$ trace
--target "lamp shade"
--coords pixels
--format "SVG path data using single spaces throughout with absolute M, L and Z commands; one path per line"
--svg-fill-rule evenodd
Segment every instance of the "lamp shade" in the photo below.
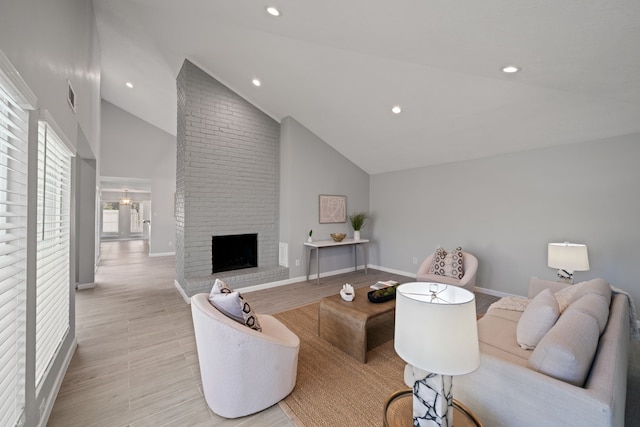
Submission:
M 472 372 L 480 365 L 479 348 L 474 294 L 460 287 L 424 282 L 401 284 L 396 291 L 395 348 L 398 355 L 409 364 L 428 372 L 444 375 L 460 375 Z
M 548 267 L 571 271 L 586 271 L 590 269 L 588 257 L 587 246 L 583 244 L 578 244 L 566 242 L 562 243 L 548 243 Z

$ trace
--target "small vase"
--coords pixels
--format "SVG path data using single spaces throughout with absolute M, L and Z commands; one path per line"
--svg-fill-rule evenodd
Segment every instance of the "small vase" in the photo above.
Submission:
M 359 230 L 355 230 L 354 233 L 354 240 L 359 241 L 361 237 L 360 236 L 360 232 Z
M 312 243 L 313 241 L 312 237 L 310 235 L 307 239 L 307 240 L 308 243 Z

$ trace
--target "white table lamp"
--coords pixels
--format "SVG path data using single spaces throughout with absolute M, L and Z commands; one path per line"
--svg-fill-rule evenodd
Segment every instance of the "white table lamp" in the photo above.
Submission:
M 578 244 L 566 242 L 562 243 L 548 243 L 548 265 L 549 267 L 558 269 L 557 274 L 562 281 L 568 283 L 573 283 L 574 277 L 574 271 L 588 271 L 590 267 L 588 257 L 587 246 L 583 244 Z
M 395 349 L 398 355 L 410 365 L 405 372 L 405 382 L 413 386 L 413 410 L 414 426 L 451 426 L 453 413 L 452 376 L 470 373 L 478 367 L 480 362 L 474 293 L 459 287 L 434 283 L 416 282 L 400 285 L 396 291 Z

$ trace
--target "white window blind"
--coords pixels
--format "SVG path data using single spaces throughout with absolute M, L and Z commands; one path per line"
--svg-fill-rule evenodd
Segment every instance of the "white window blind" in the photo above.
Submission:
M 25 355 L 26 265 L 27 184 L 27 130 L 28 116 L 9 93 L 0 77 L 0 426 L 14 426 L 19 424 L 25 402 Z
M 47 122 L 41 120 L 38 127 L 38 149 L 37 258 L 36 341 L 36 385 L 40 384 L 69 329 L 70 244 L 70 211 L 71 153 Z

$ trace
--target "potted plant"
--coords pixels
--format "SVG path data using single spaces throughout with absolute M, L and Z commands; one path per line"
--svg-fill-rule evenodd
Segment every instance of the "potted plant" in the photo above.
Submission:
M 307 242 L 309 243 L 313 242 L 312 235 L 313 232 L 312 229 L 310 229 L 308 235 Z
M 348 215 L 348 220 L 354 231 L 354 240 L 360 240 L 360 230 L 364 227 L 366 223 L 369 215 L 365 212 L 356 212 Z

